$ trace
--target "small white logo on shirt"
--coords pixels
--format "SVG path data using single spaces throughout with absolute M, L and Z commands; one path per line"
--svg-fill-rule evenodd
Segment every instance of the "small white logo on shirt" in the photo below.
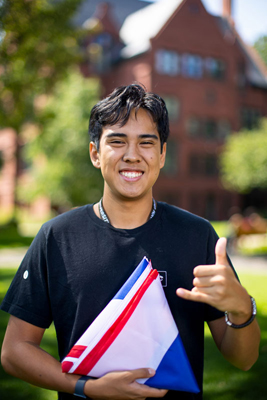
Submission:
M 163 287 L 167 287 L 167 271 L 158 271 L 160 279 L 161 282 Z
M 23 275 L 23 278 L 26 280 L 28 278 L 29 274 L 28 270 L 26 270 Z

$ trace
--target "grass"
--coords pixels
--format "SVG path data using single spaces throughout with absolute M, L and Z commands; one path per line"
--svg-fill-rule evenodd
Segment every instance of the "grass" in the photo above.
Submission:
M 57 393 L 52 391 L 41 389 L 13 377 L 5 373 L 2 367 L 0 365 L 0 396 L 1 400 L 14 400 L 12 399 L 21 400 L 57 400 Z M 52 325 L 45 333 L 42 343 L 42 347 L 56 358 L 58 358 L 57 351 L 55 330 Z M 0 302 L 1 302 L 6 292 L 15 273 L 15 269 L 0 269 Z M 2 343 L 9 316 L 1 310 L 0 327 L 0 343 Z
M 266 295 L 267 279 L 267 275 L 258 275 L 238 273 L 241 281 L 246 288 L 257 299 L 258 315 L 258 319 L 262 332 L 262 336 L 259 359 L 250 371 L 246 372 L 241 371 L 233 367 L 227 362 L 223 358 L 215 346 L 208 330 L 206 330 L 205 339 L 205 360 L 204 383 L 204 400 L 250 400 L 254 398 L 258 400 L 262 400 L 266 399 L 267 387 L 266 373 L 267 369 L 267 299 Z M 37 400 L 56 400 L 57 396 L 55 392 L 49 391 L 35 387 L 8 375 L 7 375 L 0 366 L 0 396 L 1 400 Z M 56 336 L 53 326 L 46 332 L 41 346 L 52 355 L 57 358 Z M 0 269 L 0 301 L 1 301 L 15 273 L 15 269 Z M 0 326 L 0 343 L 2 343 L 3 338 L 8 319 L 7 315 L 1 311 Z
M 245 372 L 239 370 L 229 364 L 218 351 L 208 330 L 206 330 L 205 341 L 205 358 L 204 381 L 204 400 L 250 400 L 254 398 L 258 400 L 265 400 L 267 391 L 266 371 L 267 369 L 267 299 L 266 295 L 267 275 L 244 273 L 239 272 L 239 276 L 242 283 L 251 294 L 255 297 L 257 302 L 258 316 L 257 318 L 261 328 L 261 334 L 260 354 L 259 358 L 255 365 L 249 371 Z
M 16 226 L 11 224 L 7 224 L 9 225 L 4 225 L 0 226 L 0 249 L 6 248 L 10 248 L 23 247 L 28 247 L 31 243 L 34 237 L 30 236 L 23 236 L 19 234 Z

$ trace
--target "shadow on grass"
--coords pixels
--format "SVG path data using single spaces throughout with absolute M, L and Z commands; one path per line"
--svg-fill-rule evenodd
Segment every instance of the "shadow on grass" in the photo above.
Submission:
M 260 346 L 260 354 L 258 360 L 252 368 L 246 372 L 240 370 L 232 366 L 224 359 L 217 349 L 212 338 L 207 336 L 205 339 L 205 357 L 204 380 L 204 400 L 249 400 L 253 399 L 258 400 L 266 400 L 267 396 L 267 381 L 266 377 L 267 365 L 267 317 L 259 314 L 258 319 L 262 334 L 262 338 Z

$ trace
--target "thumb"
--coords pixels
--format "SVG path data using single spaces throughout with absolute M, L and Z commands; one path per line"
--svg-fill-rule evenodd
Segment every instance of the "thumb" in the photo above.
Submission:
M 223 237 L 219 239 L 218 240 L 216 244 L 215 250 L 216 264 L 227 265 L 228 265 L 228 263 L 226 251 L 227 239 Z
M 155 375 L 155 370 L 151 368 L 139 368 L 141 369 L 136 369 L 131 371 L 131 372 L 133 376 L 134 380 L 143 378 L 147 378 L 151 377 Z

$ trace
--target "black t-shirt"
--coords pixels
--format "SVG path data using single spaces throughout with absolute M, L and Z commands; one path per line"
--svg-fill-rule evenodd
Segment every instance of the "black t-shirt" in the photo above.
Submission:
M 154 217 L 142 226 L 131 230 L 117 229 L 101 220 L 95 215 L 92 205 L 86 205 L 63 214 L 44 224 L 34 240 L 21 264 L 1 306 L 3 310 L 38 327 L 47 328 L 54 321 L 58 342 L 60 361 L 64 358 L 78 339 L 112 298 L 134 270 L 144 256 L 151 260 L 153 268 L 164 272 L 164 291 L 180 333 L 187 354 L 199 385 L 202 389 L 203 371 L 204 322 L 222 317 L 223 313 L 205 304 L 188 301 L 178 298 L 175 292 L 178 287 L 192 288 L 193 268 L 198 265 L 213 264 L 215 260 L 215 245 L 218 238 L 208 221 L 173 206 L 158 202 L 157 211 Z M 165 399 L 202 399 L 202 393 L 197 394 L 169 391 Z M 76 399 L 75 395 L 59 394 L 59 399 L 65 400 Z

